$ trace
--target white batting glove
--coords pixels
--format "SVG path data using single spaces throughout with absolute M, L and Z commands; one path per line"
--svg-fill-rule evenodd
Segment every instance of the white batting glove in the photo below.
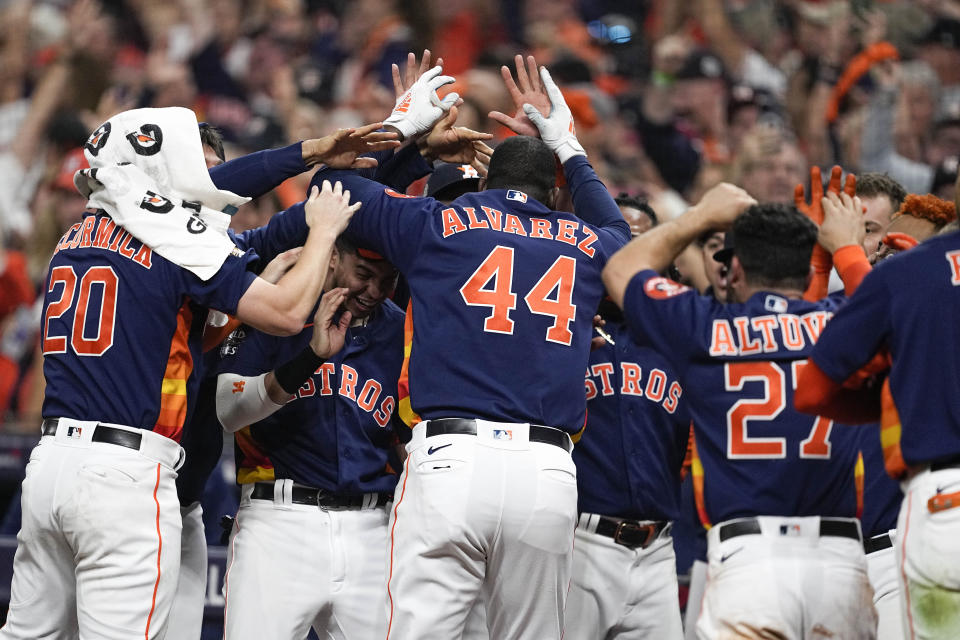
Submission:
M 586 156 L 586 152 L 577 139 L 572 114 L 563 97 L 561 92 L 545 67 L 541 67 L 540 72 L 541 79 L 550 99 L 552 107 L 549 116 L 545 118 L 533 105 L 524 103 L 523 108 L 524 112 L 539 131 L 542 139 L 559 158 L 562 163 L 577 155 Z
M 458 100 L 460 95 L 453 91 L 441 100 L 435 90 L 445 85 L 455 82 L 454 77 L 442 75 L 442 67 L 435 66 L 420 77 L 397 101 L 393 111 L 383 124 L 393 126 L 403 135 L 404 139 L 420 135 L 430 130 Z

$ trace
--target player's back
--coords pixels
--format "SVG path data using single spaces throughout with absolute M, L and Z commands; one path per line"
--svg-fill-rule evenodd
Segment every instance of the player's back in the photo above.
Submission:
M 424 419 L 455 416 L 544 424 L 575 432 L 583 425 L 584 399 L 582 373 L 587 367 L 593 315 L 602 296 L 601 269 L 616 246 L 600 231 L 569 213 L 555 212 L 518 190 L 492 190 L 463 196 L 447 207 L 438 205 L 425 225 L 421 248 L 407 272 L 413 305 L 414 333 L 410 361 L 410 390 L 415 409 Z
M 43 417 L 66 417 L 142 427 L 178 440 L 187 410 L 187 383 L 200 347 L 196 342 L 206 316 L 194 319 L 189 300 L 233 313 L 240 296 L 254 278 L 244 268 L 248 258 L 229 257 L 221 271 L 206 282 L 161 257 L 114 223 L 105 213 L 91 213 L 64 235 L 52 259 L 45 289 L 42 340 L 47 387 Z
M 650 344 L 675 364 L 695 427 L 697 452 L 703 469 L 703 498 L 710 522 L 755 515 L 805 516 L 810 515 L 853 517 L 856 511 L 855 467 L 858 448 L 856 427 L 834 427 L 833 422 L 794 411 L 792 399 L 796 380 L 822 330 L 840 301 L 830 298 L 814 303 L 765 292 L 756 293 L 743 304 L 722 304 L 661 277 L 649 270 L 635 277 L 627 292 L 625 309 L 635 337 Z

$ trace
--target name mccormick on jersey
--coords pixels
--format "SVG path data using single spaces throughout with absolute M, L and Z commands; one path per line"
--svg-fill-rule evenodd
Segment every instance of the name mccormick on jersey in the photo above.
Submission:
M 63 250 L 83 248 L 101 248 L 119 254 L 149 270 L 152 265 L 152 249 L 143 243 L 135 249 L 129 245 L 131 241 L 138 244 L 128 232 L 122 228 L 117 226 L 113 220 L 106 216 L 88 216 L 81 222 L 74 224 L 61 238 L 55 250 L 53 256 Z

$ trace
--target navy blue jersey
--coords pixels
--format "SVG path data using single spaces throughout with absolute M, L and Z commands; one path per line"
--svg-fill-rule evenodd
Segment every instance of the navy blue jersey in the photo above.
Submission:
M 236 434 L 238 479 L 242 483 L 281 478 L 332 491 L 351 493 L 393 490 L 397 477 L 388 467 L 389 450 L 393 441 L 393 418 L 397 403 L 397 382 L 403 358 L 403 311 L 387 300 L 363 325 L 352 326 L 347 331 L 345 348 L 321 365 L 296 393 L 294 398 L 273 414 Z M 225 346 L 227 354 L 220 366 L 220 372 L 256 377 L 290 360 L 308 345 L 313 332 L 311 323 L 296 337 L 275 337 L 245 327 L 239 330 L 244 336 L 233 336 Z
M 855 517 L 856 513 L 855 469 L 858 452 L 856 427 L 834 427 L 832 421 L 799 413 L 792 408 L 793 386 L 819 334 L 842 298 L 829 298 L 813 303 L 760 291 L 745 303 L 725 305 L 647 270 L 639 273 L 629 284 L 625 297 L 625 313 L 633 336 L 657 349 L 674 367 L 680 377 L 694 423 L 697 451 L 703 467 L 703 498 L 708 519 L 714 523 L 733 518 L 758 515 Z
M 234 314 L 240 298 L 256 277 L 246 270 L 255 253 L 230 255 L 215 276 L 205 281 L 154 253 L 115 224 L 103 211 L 87 215 L 62 238 L 52 259 L 46 283 L 42 333 L 46 390 L 43 417 L 65 417 L 121 424 L 152 430 L 178 441 L 199 381 L 192 371 L 200 356 L 200 340 L 206 313 L 197 315 L 198 305 Z
M 605 344 L 591 352 L 586 380 L 587 402 L 587 426 L 573 453 L 577 469 L 579 511 L 611 516 L 647 520 L 675 520 L 679 513 L 680 473 L 688 441 L 690 422 L 681 387 L 666 360 L 652 349 L 638 346 L 630 337 L 625 325 L 608 321 L 605 327 L 616 344 Z
M 861 518 L 861 527 L 865 538 L 881 534 L 896 528 L 898 516 L 903 497 L 899 483 L 887 474 L 885 467 L 879 424 L 865 424 L 858 428 L 859 439 L 864 468 L 863 507 Z
M 885 345 L 891 354 L 890 389 L 900 418 L 901 428 L 899 443 L 903 459 L 909 466 L 960 455 L 960 396 L 956 391 L 960 376 L 960 328 L 954 320 L 960 311 L 960 231 L 929 239 L 910 251 L 884 261 L 868 274 L 843 310 L 835 316 L 811 356 L 823 373 L 840 384 Z
M 585 406 L 581 374 L 586 369 L 592 332 L 591 321 L 603 293 L 600 273 L 609 256 L 629 240 L 629 229 L 614 202 L 585 159 L 577 156 L 566 163 L 565 169 L 577 212 L 584 217 L 554 211 L 520 191 L 494 190 L 466 194 L 447 206 L 431 198 L 409 198 L 347 172 L 318 172 L 313 181 L 338 178 L 364 206 L 352 219 L 347 231 L 394 263 L 409 281 L 413 313 L 413 339 L 409 362 L 409 385 L 412 408 L 425 419 L 444 417 L 476 417 L 498 421 L 551 425 L 575 434 L 583 425 Z

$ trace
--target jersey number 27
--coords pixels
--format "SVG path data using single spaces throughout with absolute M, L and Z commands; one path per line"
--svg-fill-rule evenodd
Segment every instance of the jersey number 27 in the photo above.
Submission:
M 513 291 L 514 248 L 497 245 L 488 255 L 459 290 L 466 305 L 490 307 L 491 312 L 484 322 L 484 330 L 491 333 L 513 334 L 515 324 L 509 313 L 517 308 L 517 295 Z M 576 272 L 576 260 L 568 256 L 560 256 L 524 297 L 524 302 L 531 313 L 553 318 L 553 324 L 547 329 L 545 337 L 547 341 L 569 346 L 572 340 L 570 325 L 576 315 L 576 307 L 572 301 Z
M 786 437 L 765 438 L 748 436 L 747 429 L 750 422 L 773 421 L 786 407 L 786 375 L 784 369 L 777 363 L 767 361 L 727 362 L 724 367 L 725 389 L 730 392 L 742 391 L 745 382 L 756 381 L 763 383 L 764 393 L 762 398 L 754 399 L 741 398 L 731 406 L 727 413 L 727 455 L 729 459 L 781 459 L 786 457 Z M 834 423 L 830 420 L 817 415 L 808 436 L 800 443 L 799 458 L 829 459 L 831 450 L 829 437 Z M 794 389 L 800 369 L 808 363 L 806 359 L 791 362 L 791 371 Z
M 68 337 L 50 334 L 50 321 L 66 314 L 73 308 L 73 318 L 71 323 L 70 342 L 73 351 L 79 356 L 101 356 L 113 345 L 118 279 L 116 274 L 110 266 L 96 266 L 86 270 L 77 287 L 77 276 L 71 266 L 57 266 L 51 272 L 48 293 L 52 293 L 59 283 L 63 285 L 59 299 L 50 301 L 44 314 L 42 348 L 44 355 L 66 353 Z M 87 327 L 88 311 L 92 290 L 95 285 L 103 287 L 95 337 L 91 337 Z

